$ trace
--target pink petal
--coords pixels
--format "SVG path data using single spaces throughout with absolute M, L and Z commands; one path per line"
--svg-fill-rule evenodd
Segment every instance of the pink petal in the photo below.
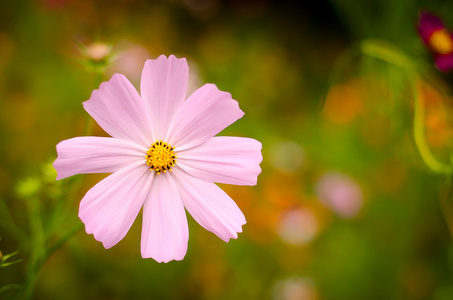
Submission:
M 440 55 L 440 54 L 435 56 L 435 62 L 438 69 L 442 71 L 447 71 L 453 69 L 453 53 L 445 55 Z
M 436 16 L 425 12 L 421 12 L 419 15 L 419 33 L 421 37 L 425 44 L 428 44 L 431 36 L 434 31 L 445 28 L 441 20 Z
M 104 247 L 107 249 L 118 243 L 127 233 L 137 216 L 149 192 L 152 180 L 152 174 L 146 165 L 140 164 L 135 164 L 122 169 L 105 178 L 88 191 L 80 203 L 79 216 L 85 226 L 87 233 L 94 234 L 95 239 L 103 243 Z
M 111 173 L 127 166 L 141 161 L 144 162 L 147 149 L 132 142 L 119 139 L 103 137 L 77 137 L 60 142 L 57 146 L 57 152 L 58 156 L 53 165 L 57 172 L 57 180 L 78 174 L 87 173 Z
M 179 59 L 172 55 L 168 58 L 162 55 L 155 60 L 147 60 L 142 72 L 141 83 L 141 95 L 147 106 L 153 123 L 155 136 L 157 140 L 164 140 L 168 126 L 175 112 L 185 99 L 187 90 L 189 68 L 185 58 Z
M 207 181 L 231 184 L 240 185 L 256 185 L 257 181 L 257 177 L 261 172 L 260 164 L 262 160 L 261 150 L 262 146 L 261 143 L 253 139 L 236 137 L 213 137 L 205 143 L 190 149 L 178 152 L 178 157 L 177 164 L 188 173 L 196 177 Z
M 205 84 L 190 96 L 177 111 L 170 125 L 166 139 L 171 145 L 176 147 L 178 151 L 184 150 L 199 145 L 208 140 L 225 128 L 243 116 L 244 114 L 240 109 L 237 101 L 233 100 L 230 93 L 221 91 L 213 84 Z
M 143 212 L 143 218 L 141 247 L 142 258 L 152 258 L 159 262 L 168 262 L 172 260 L 182 260 L 187 252 L 187 246 L 189 237 L 187 220 L 182 202 L 175 182 L 170 174 L 161 174 L 155 176 L 149 196 L 144 205 Z
M 182 170 L 176 167 L 172 172 L 178 183 L 178 188 L 185 207 L 195 220 L 206 229 L 214 233 L 227 243 L 230 238 L 237 238 L 237 233 L 242 232 L 242 227 L 246 222 L 244 215 L 233 200 L 221 189 L 216 184 L 196 178 L 186 173 Z
M 90 99 L 82 104 L 85 109 L 107 133 L 113 137 L 135 142 L 140 145 L 149 146 L 154 140 L 152 133 L 151 122 L 145 106 L 138 93 L 131 83 L 122 74 L 116 74 L 107 82 L 103 82 L 98 90 L 93 91 Z

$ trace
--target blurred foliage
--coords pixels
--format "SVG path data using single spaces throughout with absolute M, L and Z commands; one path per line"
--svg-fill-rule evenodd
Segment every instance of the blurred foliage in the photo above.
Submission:
M 437 14 L 453 29 L 453 3 L 439 0 L 430 1 L 336 0 L 329 1 L 213 0 L 108 1 L 42 0 L 1 1 L 0 21 L 0 169 L 0 247 L 5 259 L 24 260 L 0 269 L 0 298 L 67 299 L 426 299 L 446 300 L 453 298 L 453 250 L 451 242 L 453 223 L 451 168 L 452 118 L 452 75 L 438 72 L 417 34 L 417 14 L 422 8 Z M 183 261 L 159 264 L 150 259 L 142 259 L 139 252 L 141 221 L 139 217 L 123 241 L 108 251 L 84 231 L 77 217 L 78 204 L 85 192 L 106 175 L 83 175 L 57 182 L 51 163 L 55 158 L 55 146 L 59 141 L 93 131 L 95 135 L 106 135 L 85 113 L 81 105 L 100 84 L 114 73 L 123 73 L 138 87 L 143 61 L 161 54 L 188 58 L 190 69 L 190 92 L 207 82 L 212 82 L 238 100 L 246 115 L 224 131 L 225 135 L 250 136 L 263 142 L 263 170 L 256 187 L 222 186 L 243 211 L 248 221 L 238 239 L 227 244 L 189 218 L 190 238 L 187 256 Z

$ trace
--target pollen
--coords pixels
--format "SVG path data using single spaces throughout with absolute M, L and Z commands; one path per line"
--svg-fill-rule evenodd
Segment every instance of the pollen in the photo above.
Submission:
M 171 168 L 176 164 L 176 160 L 177 156 L 175 155 L 174 148 L 170 144 L 163 142 L 160 140 L 152 144 L 148 150 L 146 156 L 146 163 L 150 168 L 151 171 L 155 171 L 158 175 L 162 173 L 166 173 L 167 171 L 171 171 Z
M 445 55 L 453 52 L 453 42 L 451 37 L 449 33 L 444 29 L 440 29 L 433 32 L 429 40 L 429 44 L 433 51 L 439 54 Z

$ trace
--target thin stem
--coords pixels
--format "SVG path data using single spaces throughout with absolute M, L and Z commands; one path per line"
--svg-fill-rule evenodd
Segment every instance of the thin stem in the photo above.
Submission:
M 366 40 L 361 43 L 361 49 L 364 54 L 387 62 L 396 66 L 398 66 L 407 71 L 410 83 L 412 86 L 414 101 L 414 121 L 413 132 L 416 145 L 422 158 L 428 167 L 435 172 L 448 175 L 453 173 L 452 165 L 447 165 L 438 161 L 432 153 L 426 141 L 424 123 L 424 106 L 422 97 L 417 88 L 418 75 L 413 75 L 418 73 L 414 65 L 408 57 L 400 50 L 392 46 L 379 41 L 370 40 Z
M 362 42 L 360 46 L 362 53 L 371 57 L 374 57 L 400 67 L 407 71 L 411 71 L 415 69 L 415 67 L 411 60 L 399 49 L 390 44 L 383 41 L 370 39 Z
M 94 121 L 92 117 L 90 116 L 88 116 L 85 127 L 84 131 L 84 135 L 87 136 L 91 135 L 93 131 L 94 125 Z M 104 78 L 104 73 L 102 72 L 96 72 L 96 80 L 97 84 L 96 88 L 98 88 L 101 83 L 103 82 Z
M 432 153 L 426 141 L 425 135 L 424 120 L 424 106 L 422 97 L 422 93 L 419 92 L 416 85 L 416 79 L 412 77 L 411 82 L 413 90 L 414 104 L 414 122 L 413 131 L 415 142 L 419 150 L 420 154 L 425 162 L 427 166 L 435 172 L 448 175 L 452 174 L 453 170 L 451 165 L 447 165 L 442 163 L 438 161 Z
M 31 237 L 31 247 L 30 258 L 27 270 L 27 273 L 21 294 L 19 295 L 21 299 L 31 299 L 40 270 L 47 259 L 69 239 L 83 228 L 83 224 L 79 221 L 65 234 L 58 239 L 53 245 L 46 249 L 46 240 L 52 236 L 51 230 L 45 233 L 40 210 L 40 199 L 34 197 L 31 199 L 26 199 Z M 72 201 L 62 201 L 65 196 L 61 196 L 54 210 L 50 224 L 50 228 L 60 224 L 67 219 L 68 211 L 63 205 L 64 202 L 68 208 L 67 203 L 72 203 Z M 80 178 L 73 178 L 60 188 L 67 189 L 69 197 L 76 195 L 71 191 L 82 183 Z M 93 132 L 94 122 L 92 118 L 88 116 L 84 132 L 85 135 L 89 135 Z M 96 81 L 98 86 L 103 79 L 103 72 L 98 72 Z
M 16 225 L 13 219 L 9 209 L 7 205 L 6 204 L 4 199 L 0 198 L 0 210 L 1 214 L 0 223 L 0 227 L 2 227 L 8 231 L 12 233 L 11 236 L 21 243 L 25 243 L 28 239 L 28 234 Z
M 47 259 L 49 257 L 59 248 L 70 238 L 80 231 L 80 230 L 84 228 L 83 223 L 79 222 L 70 230 L 58 240 L 50 247 L 47 250 L 45 255 L 45 259 Z
M 41 263 L 45 254 L 45 241 L 42 221 L 40 209 L 40 201 L 37 197 L 33 197 L 29 199 L 26 199 L 28 216 L 29 221 L 30 225 L 31 241 L 31 254 L 30 261 L 28 267 L 27 275 L 24 286 L 24 299 L 30 299 L 37 279 L 40 268 Z

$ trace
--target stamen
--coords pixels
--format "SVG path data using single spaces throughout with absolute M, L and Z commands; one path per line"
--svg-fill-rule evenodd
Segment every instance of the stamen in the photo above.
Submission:
M 429 44 L 432 49 L 437 53 L 445 55 L 453 52 L 453 42 L 451 37 L 449 33 L 444 29 L 439 29 L 432 33 L 431 37 L 429 39 Z
M 166 173 L 167 170 L 171 172 L 171 168 L 176 164 L 176 159 L 177 157 L 174 152 L 174 147 L 160 140 L 158 140 L 150 146 L 147 152 L 146 157 L 146 162 L 149 167 L 150 165 L 150 170 L 154 170 L 158 175 L 162 173 L 160 172 Z

